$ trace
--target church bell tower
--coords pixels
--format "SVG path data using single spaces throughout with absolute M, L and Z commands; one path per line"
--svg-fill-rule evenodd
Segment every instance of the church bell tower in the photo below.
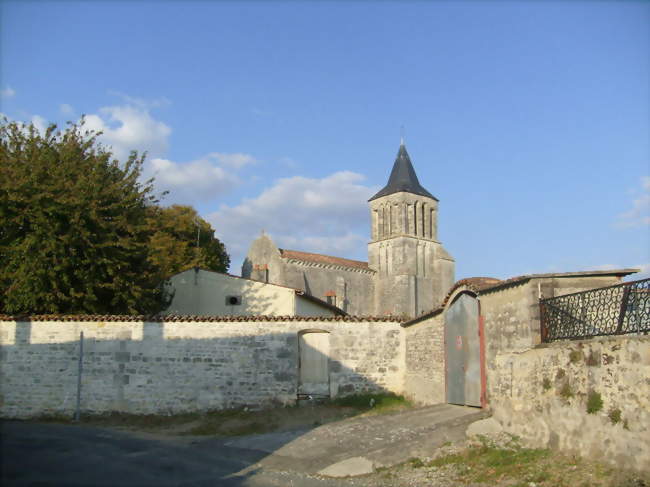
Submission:
M 440 305 L 446 294 L 454 283 L 455 263 L 439 241 L 437 235 L 438 199 L 420 185 L 406 148 L 402 139 L 387 185 L 369 200 L 371 219 L 371 240 L 368 246 L 369 266 L 377 272 L 375 286 L 375 309 L 377 314 L 406 315 L 414 317 L 431 310 Z

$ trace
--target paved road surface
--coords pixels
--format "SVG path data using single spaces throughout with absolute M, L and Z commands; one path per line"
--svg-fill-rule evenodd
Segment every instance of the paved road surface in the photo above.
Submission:
M 348 481 L 318 477 L 314 474 L 329 466 L 346 474 L 346 459 L 361 458 L 376 466 L 394 465 L 414 456 L 426 456 L 443 443 L 462 438 L 467 424 L 483 416 L 480 410 L 455 406 L 441 405 L 399 413 L 372 417 L 352 418 L 313 429 L 231 438 L 179 437 L 167 438 L 82 426 L 6 421 L 2 423 L 0 446 L 2 487 L 17 486 L 199 486 L 240 486 L 245 487 L 280 486 L 329 487 L 348 485 Z

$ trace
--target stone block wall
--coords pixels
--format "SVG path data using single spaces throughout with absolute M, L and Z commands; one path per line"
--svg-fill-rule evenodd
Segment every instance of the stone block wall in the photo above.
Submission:
M 537 286 L 528 281 L 514 286 L 480 296 L 480 311 L 484 319 L 487 376 L 488 384 L 488 401 L 489 399 L 489 384 L 492 374 L 496 372 L 496 357 L 498 353 L 517 352 L 528 350 L 541 342 L 539 319 L 538 293 Z
M 404 394 L 410 400 L 419 405 L 432 405 L 446 402 L 445 379 L 444 326 L 444 315 L 441 313 L 405 328 L 405 359 Z
M 488 402 L 490 401 L 491 381 L 493 376 L 498 373 L 496 360 L 497 354 L 523 352 L 531 349 L 541 343 L 541 329 L 539 299 L 558 296 L 621 283 L 617 277 L 611 276 L 576 276 L 535 278 L 502 288 L 479 293 L 481 315 L 484 317 Z
M 76 402 L 79 332 L 85 332 L 81 409 L 88 412 L 174 413 L 246 406 L 261 407 L 273 404 L 290 404 L 295 401 L 298 380 L 299 332 L 308 329 L 324 330 L 330 332 L 330 389 L 333 396 L 365 392 L 391 391 L 399 394 L 403 393 L 404 342 L 402 329 L 397 321 L 364 321 L 357 319 L 288 318 L 268 319 L 219 318 L 219 321 L 176 321 L 160 322 L 87 320 L 83 321 L 0 321 L 0 414 L 4 417 L 27 417 L 48 414 L 73 414 Z
M 643 471 L 650 471 L 650 357 L 650 337 L 629 336 L 558 342 L 519 353 L 502 353 L 495 358 L 495 366 L 491 372 L 489 384 L 491 406 L 494 416 L 509 433 L 519 436 L 533 446 L 557 448 L 569 453 L 601 459 L 618 466 Z M 586 411 L 590 396 L 592 407 L 598 404 L 598 398 L 602 399 L 602 407 L 590 414 Z

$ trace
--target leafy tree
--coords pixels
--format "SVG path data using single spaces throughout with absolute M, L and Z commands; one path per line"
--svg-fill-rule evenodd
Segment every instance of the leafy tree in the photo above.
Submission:
M 155 207 L 150 208 L 149 225 L 152 233 L 150 245 L 150 257 L 155 266 L 161 271 L 161 280 L 192 266 L 197 266 L 216 271 L 223 272 L 227 271 L 230 261 L 224 246 L 214 235 L 214 230 L 209 223 L 199 217 L 195 209 L 190 206 L 173 205 L 167 208 Z M 197 236 L 200 243 L 197 249 Z
M 61 132 L 52 124 L 43 135 L 33 126 L 4 120 L 0 122 L 0 281 L 0 309 L 7 313 L 125 313 L 129 314 L 155 312 L 161 307 L 164 298 L 158 282 L 159 273 L 149 257 L 150 231 L 148 225 L 148 213 L 156 201 L 153 196 L 151 180 L 143 184 L 138 181 L 145 157 L 133 152 L 122 165 L 97 140 L 98 133 L 85 130 L 83 124 L 71 124 Z

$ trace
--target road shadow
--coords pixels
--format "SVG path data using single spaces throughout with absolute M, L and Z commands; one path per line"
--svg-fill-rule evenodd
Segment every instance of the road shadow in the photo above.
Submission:
M 367 340 L 363 333 L 356 337 L 351 331 L 359 323 L 329 322 L 329 330 L 307 328 L 310 323 L 245 322 L 252 330 L 245 332 L 238 321 L 191 323 L 187 322 L 103 323 L 36 322 L 25 321 L 16 323 L 13 336 L 4 335 L 1 351 L 2 409 L 4 417 L 56 415 L 73 417 L 76 404 L 80 342 L 69 338 L 84 330 L 81 391 L 81 415 L 120 412 L 139 414 L 169 414 L 216 409 L 272 407 L 294 404 L 305 383 L 304 360 L 326 366 L 327 386 L 332 395 L 388 392 L 385 362 L 399 359 L 398 335 L 387 329 L 376 336 L 374 347 L 356 346 L 355 340 Z M 244 448 L 229 444 L 230 438 L 213 438 L 172 441 L 149 438 L 118 431 L 80 425 L 44 424 L 21 421 L 2 421 L 2 485 L 213 485 L 246 486 L 258 472 L 253 466 L 269 454 L 313 429 L 315 425 L 275 436 L 262 447 Z M 329 336 L 326 354 L 300 338 L 306 333 L 325 333 Z M 234 324 L 238 331 L 227 337 L 210 337 L 210 327 L 226 327 Z M 67 340 L 58 338 L 57 327 L 72 327 Z M 322 376 L 322 370 L 306 375 L 312 378 Z

